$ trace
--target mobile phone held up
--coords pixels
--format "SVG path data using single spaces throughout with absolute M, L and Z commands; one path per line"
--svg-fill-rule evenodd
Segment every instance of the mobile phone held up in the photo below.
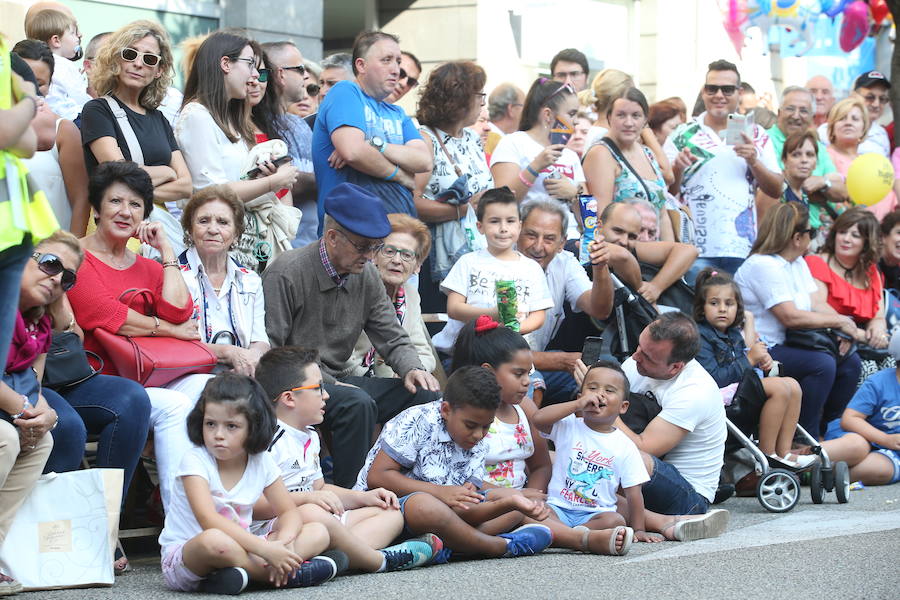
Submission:
M 557 118 L 550 132 L 550 144 L 559 144 L 566 145 L 574 132 L 573 127 L 560 118 Z
M 725 140 L 726 144 L 731 146 L 744 143 L 742 134 L 746 132 L 746 126 L 747 120 L 745 115 L 734 113 L 727 115 L 727 126 L 725 132 Z
M 581 359 L 585 365 L 590 366 L 599 360 L 601 354 L 603 341 L 601 336 L 587 336 L 585 340 L 582 352 Z
M 272 160 L 272 162 L 276 168 L 284 164 L 288 163 L 292 161 L 292 158 L 289 154 L 273 160 Z M 261 169 L 258 167 L 256 167 L 247 172 L 243 179 L 251 179 L 255 178 L 261 174 Z

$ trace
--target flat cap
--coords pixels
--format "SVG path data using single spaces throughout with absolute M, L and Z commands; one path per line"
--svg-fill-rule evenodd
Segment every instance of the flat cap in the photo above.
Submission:
M 391 226 L 381 199 L 364 188 L 352 183 L 341 183 L 333 188 L 326 197 L 324 201 L 324 211 L 346 230 L 361 237 L 373 239 L 380 239 L 388 236 L 391 232 Z

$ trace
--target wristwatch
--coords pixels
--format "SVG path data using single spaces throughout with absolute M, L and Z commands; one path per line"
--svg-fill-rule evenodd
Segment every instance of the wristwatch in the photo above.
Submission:
M 824 178 L 825 182 L 823 188 L 821 188 L 823 191 L 827 191 L 831 188 L 833 184 L 831 180 L 826 177 Z
M 384 153 L 385 149 L 385 143 L 384 139 L 379 136 L 374 136 L 369 140 L 369 144 L 374 148 L 377 149 L 380 153 Z

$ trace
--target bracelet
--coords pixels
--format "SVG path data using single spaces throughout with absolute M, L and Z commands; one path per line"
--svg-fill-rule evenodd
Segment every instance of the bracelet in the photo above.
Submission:
M 179 264 L 177 260 L 170 260 L 172 261 L 167 261 L 162 263 L 163 268 L 169 267 L 173 267 L 178 268 Z
M 399 172 L 399 166 L 394 165 L 396 166 L 393 172 L 388 176 L 384 178 L 384 181 L 389 181 L 393 179 L 395 175 Z
M 149 334 L 152 336 L 156 336 L 158 332 L 160 325 L 160 321 L 158 317 L 154 315 L 151 317 L 153 317 L 155 321 L 155 325 L 154 330 Z
M 528 182 L 523 176 L 523 171 L 519 171 L 518 176 L 519 180 L 528 188 L 533 187 L 533 183 L 532 182 Z
M 539 177 L 539 172 L 533 169 L 530 165 L 530 164 L 525 167 L 525 170 L 529 173 L 536 179 Z
M 14 420 L 21 418 L 24 414 L 28 408 L 30 403 L 27 396 L 21 395 L 23 402 L 22 410 L 18 413 L 10 415 L 13 421 Z

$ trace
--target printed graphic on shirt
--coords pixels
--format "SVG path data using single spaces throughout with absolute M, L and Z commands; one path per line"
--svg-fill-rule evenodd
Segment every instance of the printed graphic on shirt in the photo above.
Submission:
M 568 502 L 588 508 L 598 507 L 600 494 L 598 484 L 603 485 L 604 480 L 612 481 L 615 474 L 612 467 L 615 456 L 604 456 L 600 451 L 596 450 L 585 452 L 579 440 L 572 449 L 568 461 L 568 466 L 563 486 L 559 495 Z

